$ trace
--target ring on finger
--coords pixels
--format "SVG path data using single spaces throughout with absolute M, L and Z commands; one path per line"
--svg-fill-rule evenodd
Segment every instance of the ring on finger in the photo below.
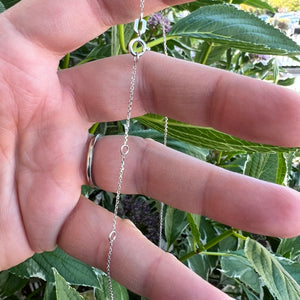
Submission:
M 94 181 L 93 173 L 92 171 L 92 167 L 94 151 L 97 142 L 102 136 L 101 134 L 97 134 L 99 135 L 93 136 L 90 140 L 87 154 L 86 169 L 86 174 L 88 185 L 93 188 L 96 188 L 97 186 Z

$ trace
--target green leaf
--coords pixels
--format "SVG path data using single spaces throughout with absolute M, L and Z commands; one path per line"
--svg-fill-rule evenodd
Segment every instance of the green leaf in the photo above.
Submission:
M 193 245 L 194 250 L 196 250 L 195 246 L 197 243 L 197 245 L 200 250 L 204 250 L 203 246 L 200 240 L 200 234 L 199 230 L 200 220 L 201 216 L 197 215 L 193 215 L 189 213 L 187 213 L 187 218 L 192 235 L 193 239 Z
M 228 1 L 218 0 L 197 0 L 189 3 L 183 4 L 177 6 L 179 10 L 186 10 L 193 11 L 197 9 L 199 9 L 199 7 L 205 6 L 209 6 L 215 4 L 222 4 L 227 2 Z
M 251 264 L 241 251 L 228 252 L 228 256 L 221 256 L 221 260 L 222 272 L 227 276 L 231 278 L 237 279 L 244 283 L 247 286 L 251 287 L 251 289 L 257 293 L 261 292 L 260 291 L 260 282 L 259 277 L 253 268 Z
M 248 155 L 248 157 L 245 165 L 244 174 L 255 178 L 265 180 L 270 182 L 274 182 L 276 180 L 276 176 L 277 164 L 276 154 L 268 153 L 253 153 L 255 154 Z M 275 175 L 274 173 L 275 170 Z
M 178 7 L 192 11 L 196 10 L 197 9 L 202 6 L 205 6 L 215 4 L 231 3 L 232 4 L 245 4 L 256 8 L 265 9 L 275 13 L 275 10 L 267 3 L 263 1 L 259 0 L 198 0 L 187 4 L 179 5 Z
M 233 251 L 237 249 L 239 240 L 235 237 L 234 236 L 230 236 L 220 241 L 218 245 L 219 251 L 223 252 L 226 251 Z
M 208 154 L 209 154 L 209 150 L 197 147 L 190 144 L 178 141 L 169 137 L 168 136 L 167 143 L 168 147 L 187 154 L 189 155 L 205 161 Z M 130 135 L 137 136 L 144 138 L 150 138 L 158 142 L 163 143 L 164 141 L 164 134 L 152 129 L 148 129 L 144 130 L 132 130 L 130 131 Z
M 278 257 L 278 260 L 280 263 L 284 268 L 295 280 L 299 285 L 300 283 L 300 266 L 299 262 L 295 262 L 288 259 L 282 257 Z
M 185 263 L 189 268 L 204 279 L 207 280 L 209 279 L 209 275 L 211 274 L 212 270 L 214 270 L 218 264 L 218 257 L 214 256 L 198 254 L 193 256 L 188 259 Z
M 267 2 L 259 0 L 235 0 L 231 3 L 234 4 L 243 4 L 257 8 L 262 9 L 268 10 L 275 13 L 275 11 L 272 6 L 270 6 Z
M 217 265 L 219 261 L 217 256 L 204 255 L 200 254 L 199 255 L 195 255 L 187 259 L 185 263 L 188 267 L 200 276 L 206 280 L 208 280 L 209 276 L 213 270 Z M 195 222 L 198 226 L 198 229 L 200 233 L 200 240 L 203 245 L 208 243 L 216 238 L 218 234 L 216 231 L 214 226 L 211 221 L 207 218 L 200 216 L 200 220 L 198 220 L 198 216 L 192 215 Z M 194 250 L 193 247 L 193 240 L 190 238 L 188 238 L 188 244 L 187 253 Z M 210 250 L 214 251 L 218 251 L 218 245 L 214 245 Z
M 121 53 L 121 48 L 120 44 L 118 27 L 117 25 L 115 26 L 113 26 L 111 32 L 111 56 L 115 56 Z M 131 24 L 125 24 L 124 27 L 124 41 L 126 45 L 128 44 L 132 37 L 134 33 L 133 28 L 133 23 L 129 23 Z
M 295 82 L 296 77 L 292 77 L 294 78 L 288 78 L 283 80 L 283 79 L 278 80 L 277 84 L 283 86 L 290 86 L 294 84 Z
M 281 32 L 253 15 L 238 9 L 231 5 L 222 5 L 216 5 L 206 6 L 198 9 L 186 17 L 178 21 L 172 28 L 168 35 L 171 36 L 184 36 L 196 38 L 233 48 L 252 53 L 260 54 L 281 55 L 285 55 L 289 54 L 294 55 L 300 54 L 300 46 Z
M 278 153 L 277 156 L 277 168 L 276 179 L 276 183 L 282 185 L 284 182 L 287 175 L 287 170 L 288 170 L 287 166 L 287 162 L 284 153 Z
M 211 128 L 197 127 L 199 126 L 192 125 L 169 119 L 168 126 L 168 134 L 170 137 L 201 148 L 211 149 L 219 151 L 232 152 L 241 152 L 250 153 L 259 152 L 263 153 L 274 152 L 288 152 L 296 149 L 293 148 L 287 148 L 268 145 L 261 144 L 245 141 L 227 134 L 222 133 Z M 152 114 L 148 114 L 136 119 L 143 124 L 160 132 L 164 133 L 164 117 Z
M 103 58 L 108 57 L 112 54 L 110 53 L 111 49 L 111 46 L 109 45 L 99 45 L 94 48 L 93 49 L 85 58 L 80 61 L 77 65 L 80 65 L 88 62 L 91 61 Z
M 84 300 L 84 299 L 75 289 L 68 285 L 65 279 L 59 274 L 55 268 L 52 268 L 54 275 L 56 287 L 56 294 L 57 300 L 64 300 L 69 299 L 80 300 Z
M 95 289 L 95 299 L 98 300 L 110 300 L 111 298 L 107 277 L 103 272 L 99 272 L 98 277 L 100 285 L 101 288 Z M 113 280 L 112 281 L 112 286 L 113 290 L 114 298 L 120 300 L 129 300 L 129 296 L 126 288 L 121 285 L 117 282 Z
M 216 63 L 225 59 L 228 48 L 227 47 L 219 46 L 214 45 L 209 53 L 205 64 L 208 65 L 213 65 L 213 67 Z M 195 62 L 200 63 L 202 60 L 203 62 L 203 56 L 205 53 L 205 47 L 207 46 L 207 42 L 202 42 L 204 43 L 199 44 L 198 52 L 197 52 L 195 57 L 194 60 Z
M 4 5 L 6 9 L 10 8 L 11 7 L 17 3 L 21 1 L 22 0 L 1 0 L 1 1 Z
M 249 238 L 247 238 L 245 245 L 245 254 L 248 259 L 256 271 L 262 278 L 264 282 L 275 298 L 282 299 L 296 300 L 300 299 L 300 287 L 293 277 L 287 272 L 279 262 L 278 259 L 259 243 Z
M 245 165 L 244 174 L 262 180 L 279 184 L 283 184 L 287 174 L 287 163 L 285 157 L 283 153 L 256 153 L 248 155 L 247 160 Z
M 244 174 L 255 178 L 271 182 L 276 182 L 276 178 L 277 168 L 278 162 L 277 155 L 272 153 L 253 153 L 255 154 L 248 155 L 248 157 L 245 165 Z
M 4 12 L 6 8 L 5 8 L 4 4 L 0 1 L 0 13 Z
M 58 299 L 56 297 L 56 293 L 55 284 L 51 282 L 47 282 L 43 298 L 43 300 L 54 300 Z
M 203 245 L 206 245 L 219 236 L 220 234 L 219 229 L 218 231 L 216 227 L 214 221 L 210 220 L 210 219 L 203 216 L 201 216 L 201 220 L 200 222 L 201 226 L 199 226 L 201 241 Z M 212 251 L 218 251 L 218 245 L 216 245 L 212 247 L 209 249 Z
M 28 281 L 27 279 L 24 279 L 16 276 L 12 274 L 7 270 L 5 271 L 1 271 L 0 274 L 0 299 L 3 299 L 14 294 L 15 293 L 20 290 L 25 286 Z
M 124 27 L 124 35 L 125 45 L 127 46 L 133 37 L 134 33 L 134 24 L 133 22 L 131 23 L 125 24 Z
M 99 287 L 99 283 L 97 277 L 93 268 L 71 257 L 59 248 L 57 248 L 51 252 L 45 252 L 40 254 L 36 254 L 31 258 L 27 260 L 23 263 L 9 270 L 12 273 L 23 278 L 27 278 L 34 277 L 39 278 L 48 282 L 54 282 L 54 278 L 52 268 L 53 267 L 66 279 L 68 283 L 76 285 L 81 285 L 95 287 Z
M 121 48 L 120 47 L 118 31 L 118 29 L 117 25 L 116 25 L 112 27 L 111 34 L 111 56 L 117 56 L 119 53 Z
M 248 288 L 243 285 L 242 284 L 243 291 L 244 291 L 246 295 L 248 300 L 259 300 L 264 298 L 260 298 L 253 293 Z M 262 296 L 264 295 L 261 295 L 261 292 L 260 295 Z
M 300 253 L 300 236 L 296 236 L 298 237 L 283 239 L 281 239 L 280 243 L 277 249 L 276 254 L 280 255 L 284 257 L 292 260 L 296 260 L 299 257 Z
M 186 218 L 186 213 L 182 211 L 176 209 L 172 207 L 168 206 L 166 210 L 165 221 L 165 236 L 168 244 L 167 248 L 168 250 L 171 246 L 177 239 L 181 234 L 188 224 Z

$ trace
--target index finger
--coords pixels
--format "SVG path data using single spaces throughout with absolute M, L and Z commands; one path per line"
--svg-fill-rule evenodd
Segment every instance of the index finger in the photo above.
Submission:
M 149 51 L 140 61 L 136 80 L 135 97 L 132 113 L 134 117 L 148 112 L 163 115 L 187 123 L 205 127 L 211 127 L 238 137 L 256 142 L 291 147 L 300 146 L 300 99 L 299 94 L 288 89 L 229 72 L 169 57 Z M 91 122 L 123 119 L 127 112 L 128 90 L 132 59 L 128 54 L 105 59 L 65 70 L 59 73 L 61 83 L 66 90 L 70 91 L 83 116 Z
M 121 1 L 115 0 L 91 0 L 87 1 L 77 0 L 23 0 L 14 7 L 0 16 L 7 18 L 12 24 L 15 30 L 37 45 L 61 56 L 75 49 L 99 35 L 110 27 L 117 24 L 127 23 L 139 17 L 140 7 L 140 0 L 125 0 Z M 150 0 L 145 3 L 144 14 L 149 14 L 171 5 L 189 2 L 189 0 Z

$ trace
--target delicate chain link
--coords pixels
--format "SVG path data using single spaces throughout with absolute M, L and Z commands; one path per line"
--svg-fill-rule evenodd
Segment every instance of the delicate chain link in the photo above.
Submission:
M 163 246 L 163 237 L 162 237 L 164 218 L 163 220 L 164 208 L 164 204 L 162 201 L 160 207 L 159 226 L 159 246 L 162 250 Z M 166 31 L 165 16 L 164 11 L 161 11 L 161 24 L 163 35 L 164 54 L 167 56 L 168 56 L 167 48 Z M 165 116 L 164 121 L 164 145 L 167 146 L 168 126 L 168 117 Z
M 134 56 L 134 62 L 132 72 L 130 87 L 129 99 L 128 106 L 127 116 L 125 126 L 123 145 L 122 145 L 120 150 L 121 154 L 121 163 L 120 167 L 118 184 L 116 196 L 116 200 L 114 212 L 114 217 L 113 221 L 112 230 L 109 236 L 109 248 L 107 260 L 107 273 L 108 281 L 110 296 L 112 300 L 114 299 L 112 284 L 111 271 L 111 263 L 113 248 L 113 244 L 117 236 L 116 225 L 117 227 L 117 218 L 118 210 L 120 202 L 120 198 L 124 172 L 125 168 L 125 160 L 126 156 L 129 152 L 129 147 L 128 142 L 130 122 L 134 93 L 136 79 L 138 56 Z
M 123 143 L 120 150 L 121 154 L 121 160 L 118 183 L 116 195 L 116 200 L 114 212 L 114 215 L 111 233 L 109 235 L 109 249 L 107 259 L 107 273 L 108 283 L 110 295 L 111 300 L 113 300 L 114 296 L 112 284 L 111 271 L 111 265 L 113 250 L 113 245 L 115 240 L 117 236 L 117 218 L 118 210 L 120 202 L 121 191 L 125 166 L 125 159 L 129 151 L 129 147 L 128 143 L 130 123 L 134 94 L 136 79 L 137 69 L 137 65 L 139 58 L 146 50 L 145 43 L 140 37 L 142 32 L 137 28 L 141 21 L 142 26 L 145 21 L 143 20 L 144 4 L 145 0 L 140 0 L 140 18 L 136 20 L 136 26 L 135 30 L 139 37 L 133 40 L 129 45 L 130 52 L 134 57 L 134 62 L 132 70 L 131 82 L 130 83 L 129 98 L 127 116 L 125 126 Z M 160 221 L 159 245 L 162 249 L 162 240 L 163 218 L 163 214 L 164 204 L 161 202 Z M 162 25 L 164 44 L 164 52 L 167 56 L 166 33 L 165 22 L 163 12 L 162 15 Z M 169 118 L 165 117 L 164 140 L 164 145 L 167 145 L 168 125 L 168 119 Z M 142 45 L 143 49 L 141 53 L 138 53 L 133 50 L 134 43 L 138 43 Z
M 145 0 L 141 0 L 140 3 L 140 10 L 141 18 L 143 18 L 144 8 L 144 4 Z
M 161 24 L 163 35 L 163 39 L 164 53 L 167 57 L 168 56 L 167 45 L 166 33 L 166 29 L 165 16 L 164 11 L 161 11 L 162 18 L 161 19 Z
M 163 34 L 163 38 L 164 52 L 165 56 L 168 56 L 167 45 L 166 33 L 166 29 L 165 16 L 164 11 L 161 11 L 162 16 L 161 21 L 161 25 Z M 168 117 L 165 117 L 164 122 L 164 145 L 167 145 L 168 127 Z
M 109 249 L 107 259 L 107 267 L 106 265 L 107 272 L 108 284 L 110 295 L 111 300 L 113 300 L 114 296 L 112 284 L 111 271 L 111 265 L 113 250 L 113 245 L 115 240 L 117 236 L 117 218 L 118 210 L 120 202 L 121 191 L 125 166 L 125 159 L 129 151 L 129 147 L 128 143 L 130 123 L 134 94 L 136 79 L 137 69 L 137 65 L 139 58 L 147 49 L 146 44 L 139 36 L 146 30 L 146 22 L 143 18 L 144 2 L 146 0 L 141 0 L 140 5 L 141 12 L 140 14 L 140 18 L 135 21 L 135 26 L 134 31 L 138 34 L 138 38 L 132 40 L 129 44 L 129 49 L 131 53 L 134 57 L 134 61 L 132 71 L 129 94 L 128 108 L 125 126 L 124 131 L 124 136 L 123 143 L 120 149 L 121 155 L 121 160 L 118 183 L 116 195 L 116 199 L 114 211 L 114 215 L 111 233 L 109 235 Z M 133 46 L 136 42 L 137 43 L 141 44 L 143 49 L 142 52 L 138 52 L 134 51 Z M 140 24 L 142 25 L 142 29 L 138 29 Z

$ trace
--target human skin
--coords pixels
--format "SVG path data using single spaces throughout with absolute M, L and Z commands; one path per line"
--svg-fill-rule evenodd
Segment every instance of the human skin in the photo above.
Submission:
M 139 1 L 133 0 L 86 1 L 78 0 L 25 0 L 0 15 L 0 242 L 0 271 L 9 268 L 27 259 L 35 253 L 52 250 L 58 245 L 70 255 L 98 268 L 105 269 L 108 246 L 107 238 L 111 229 L 113 215 L 80 195 L 81 185 L 86 184 L 85 167 L 89 136 L 88 129 L 94 122 L 120 120 L 126 117 L 132 57 L 128 55 L 113 57 L 57 72 L 59 60 L 66 54 L 105 31 L 112 25 L 132 21 L 139 16 Z M 139 59 L 133 113 L 135 117 L 148 112 L 162 114 L 178 120 L 202 126 L 208 126 L 248 140 L 289 147 L 300 146 L 300 96 L 295 92 L 256 80 L 149 52 Z M 300 235 L 300 209 L 299 194 L 293 190 L 229 172 L 162 146 L 154 141 L 131 137 L 123 186 L 123 193 L 142 193 L 186 211 L 201 214 L 234 227 L 260 234 L 287 237 Z M 229 298 L 195 274 L 169 254 L 165 253 L 152 244 L 128 221 L 118 220 L 118 236 L 115 242 L 112 264 L 112 276 L 128 288 L 150 299 L 225 299 Z M 95 147 L 93 171 L 96 184 L 107 191 L 115 191 L 119 172 L 121 137 L 102 137 Z M 146 1 L 145 15 L 169 6 L 185 1 Z

